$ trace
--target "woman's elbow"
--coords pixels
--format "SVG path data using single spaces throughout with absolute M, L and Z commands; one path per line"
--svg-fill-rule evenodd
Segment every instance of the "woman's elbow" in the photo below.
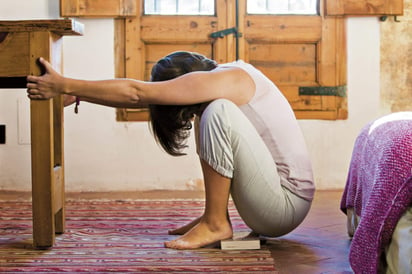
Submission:
M 127 100 L 129 106 L 133 108 L 136 107 L 140 107 L 145 104 L 143 97 L 141 93 L 136 87 L 132 85 L 129 89 L 129 91 L 127 95 Z
M 141 103 L 140 96 L 139 98 L 138 94 L 132 92 L 128 97 L 128 100 L 131 105 L 139 105 L 137 104 Z
M 139 81 L 135 80 L 130 82 L 129 90 L 128 99 L 130 103 L 137 107 L 146 106 L 151 103 L 154 103 L 153 96 L 155 94 L 152 89 L 149 88 L 147 82 Z

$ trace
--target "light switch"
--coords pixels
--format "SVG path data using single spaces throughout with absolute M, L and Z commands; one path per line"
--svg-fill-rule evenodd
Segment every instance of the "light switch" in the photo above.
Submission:
M 5 144 L 6 142 L 6 125 L 0 125 L 0 144 Z

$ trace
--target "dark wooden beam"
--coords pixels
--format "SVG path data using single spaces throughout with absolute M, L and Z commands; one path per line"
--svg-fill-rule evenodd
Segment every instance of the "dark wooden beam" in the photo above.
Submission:
M 83 35 L 84 31 L 84 25 L 72 19 L 51 19 L 49 20 L 18 20 L 6 21 L 0 20 L 0 32 L 25 32 L 44 31 L 48 31 L 56 33 L 60 35 Z
M 2 89 L 25 88 L 26 88 L 26 82 L 27 84 L 26 77 L 0 77 L 0 88 Z

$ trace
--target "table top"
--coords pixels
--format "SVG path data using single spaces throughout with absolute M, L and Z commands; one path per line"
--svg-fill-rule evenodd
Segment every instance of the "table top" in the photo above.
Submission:
M 44 31 L 48 31 L 62 35 L 83 35 L 84 31 L 84 27 L 82 23 L 80 23 L 73 19 L 47 19 L 43 20 L 16 20 L 6 21 L 0 20 L 0 32 L 21 32 Z

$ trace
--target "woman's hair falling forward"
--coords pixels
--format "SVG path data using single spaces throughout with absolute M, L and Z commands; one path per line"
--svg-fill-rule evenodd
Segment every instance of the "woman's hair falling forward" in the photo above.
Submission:
M 202 103 L 193 105 L 149 105 L 151 127 L 154 135 L 157 141 L 168 154 L 175 156 L 186 155 L 180 151 L 187 147 L 186 142 L 192 127 L 192 120 L 199 111 Z M 214 69 L 218 66 L 216 62 L 202 55 L 195 53 L 178 51 L 170 54 L 158 61 L 153 67 L 151 73 L 151 81 L 164 81 L 173 79 L 187 73 L 195 71 L 209 71 Z

